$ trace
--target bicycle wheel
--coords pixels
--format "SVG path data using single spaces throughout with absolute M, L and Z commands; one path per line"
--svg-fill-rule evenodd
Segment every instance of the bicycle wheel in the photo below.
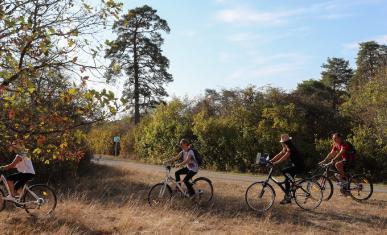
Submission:
M 352 198 L 357 201 L 363 201 L 368 199 L 372 196 L 373 190 L 373 184 L 371 180 L 364 175 L 362 174 L 358 174 L 360 175 L 355 175 L 350 178 L 349 185 L 349 191 Z
M 264 212 L 271 208 L 275 200 L 275 196 L 276 196 L 275 192 L 272 186 L 264 181 L 260 181 L 254 183 L 247 188 L 245 195 L 245 199 L 246 203 L 250 209 L 251 209 L 258 212 Z
M 332 181 L 327 177 L 323 175 L 317 175 L 312 177 L 312 179 L 319 184 L 323 193 L 323 200 L 326 201 L 330 200 L 332 196 L 334 191 L 334 187 Z
M 4 210 L 6 206 L 6 201 L 4 199 L 5 195 L 2 189 L 0 189 L 0 198 L 1 196 L 0 201 L 0 212 Z
M 199 204 L 204 204 L 210 202 L 213 198 L 213 189 L 212 182 L 207 178 L 203 177 L 199 177 L 193 181 L 193 186 L 195 190 L 196 195 L 197 195 L 196 199 Z
M 159 184 L 155 184 L 150 190 L 148 194 L 148 202 L 150 206 L 161 205 L 171 200 L 172 195 L 172 191 L 169 185 L 162 183 L 157 183 Z
M 21 200 L 22 203 L 25 203 L 24 208 L 29 215 L 38 216 L 42 216 L 49 215 L 53 212 L 56 207 L 57 203 L 57 199 L 54 190 L 46 185 L 42 184 L 37 184 L 29 187 L 25 194 Z
M 295 184 L 296 188 L 293 192 L 293 194 L 296 204 L 301 208 L 305 210 L 312 210 L 318 207 L 321 203 L 323 198 L 323 194 L 320 185 L 315 182 L 311 180 L 303 180 L 300 182 Z

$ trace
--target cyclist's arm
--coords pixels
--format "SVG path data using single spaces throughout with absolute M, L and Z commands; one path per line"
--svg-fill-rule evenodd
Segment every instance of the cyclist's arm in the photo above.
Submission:
M 321 163 L 323 164 L 332 159 L 332 158 L 337 151 L 336 152 L 333 148 L 330 153 L 327 155 L 325 159 L 320 162 Z
M 21 157 L 17 155 L 12 162 L 12 163 L 9 164 L 2 167 L 3 170 L 9 170 L 15 168 L 16 168 L 16 166 L 21 160 L 22 162 L 22 158 Z
M 283 148 L 280 153 L 279 153 L 270 160 L 272 162 L 274 162 L 281 158 L 282 156 L 286 154 L 286 148 Z
M 169 159 L 164 162 L 166 163 L 171 163 L 177 161 L 179 158 L 180 160 L 180 154 L 176 155 L 176 156 Z
M 331 160 L 331 162 L 335 162 L 338 158 L 343 157 L 341 156 L 345 153 L 345 149 L 341 149 L 339 153 Z
M 285 151 L 283 155 L 281 156 L 279 160 L 273 161 L 272 160 L 273 165 L 275 165 L 280 164 L 280 163 L 285 161 L 289 158 L 290 154 L 290 151 L 287 149 L 285 149 Z
M 179 166 L 177 167 L 182 166 L 188 163 L 193 157 L 194 156 L 190 155 L 186 158 L 187 159 L 182 162 L 178 164 L 175 165 L 177 166 Z

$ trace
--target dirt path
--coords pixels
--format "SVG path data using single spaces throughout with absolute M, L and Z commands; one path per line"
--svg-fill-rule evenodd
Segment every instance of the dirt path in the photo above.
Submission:
M 141 163 L 133 161 L 118 159 L 113 159 L 113 157 L 98 157 L 101 155 L 95 155 L 94 162 L 98 164 L 106 165 L 110 166 L 123 167 L 131 169 L 141 170 L 147 172 L 156 172 L 154 171 L 164 172 L 164 167 L 159 165 L 153 165 Z M 235 183 L 238 182 L 252 182 L 265 179 L 265 175 L 253 175 L 255 176 L 245 174 L 229 173 L 216 172 L 212 171 L 204 170 L 200 170 L 198 176 L 202 176 L 210 178 L 213 183 L 217 183 L 219 181 L 223 181 L 221 182 L 227 181 Z M 383 185 L 374 185 L 374 192 L 383 193 L 387 193 L 387 187 Z

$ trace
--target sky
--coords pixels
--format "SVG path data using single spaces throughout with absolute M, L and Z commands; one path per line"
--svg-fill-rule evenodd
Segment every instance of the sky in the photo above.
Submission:
M 243 88 L 249 85 L 254 85 L 258 87 L 269 85 L 291 91 L 303 80 L 320 78 L 321 66 L 329 57 L 340 57 L 350 61 L 351 66 L 355 68 L 355 61 L 359 42 L 373 40 L 387 45 L 387 0 L 343 0 L 329 1 L 295 0 L 281 0 L 274 1 L 262 0 L 124 0 L 124 13 L 133 8 L 146 4 L 156 9 L 159 16 L 167 21 L 171 29 L 170 34 L 164 34 L 165 43 L 162 48 L 164 54 L 170 61 L 170 67 L 169 72 L 173 75 L 174 81 L 166 86 L 170 97 L 194 97 L 202 95 L 206 88 L 217 89 Z M 116 92 L 121 88 L 115 86 Z

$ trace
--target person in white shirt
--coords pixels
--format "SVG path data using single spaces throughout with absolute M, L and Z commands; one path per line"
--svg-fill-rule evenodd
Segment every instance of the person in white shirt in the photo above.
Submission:
M 168 162 L 173 162 L 182 159 L 181 163 L 176 164 L 176 167 L 185 166 L 185 167 L 175 172 L 176 182 L 180 184 L 180 175 L 186 175 L 183 181 L 187 187 L 188 193 L 190 197 L 194 197 L 195 193 L 191 183 L 189 182 L 192 177 L 198 173 L 199 167 L 195 157 L 194 151 L 190 149 L 190 144 L 188 140 L 183 138 L 180 142 L 180 147 L 181 145 L 182 150 L 177 156 L 167 161 Z
M 25 183 L 32 179 L 35 175 L 35 171 L 32 162 L 24 145 L 24 141 L 19 139 L 12 142 L 11 147 L 10 145 L 10 150 L 16 152 L 16 156 L 10 164 L 0 167 L 0 170 L 4 171 L 16 168 L 18 172 L 10 175 L 6 177 L 8 186 L 11 194 L 6 197 L 6 200 L 12 201 L 16 201 L 16 197 L 20 196 L 18 190 L 21 190 Z

